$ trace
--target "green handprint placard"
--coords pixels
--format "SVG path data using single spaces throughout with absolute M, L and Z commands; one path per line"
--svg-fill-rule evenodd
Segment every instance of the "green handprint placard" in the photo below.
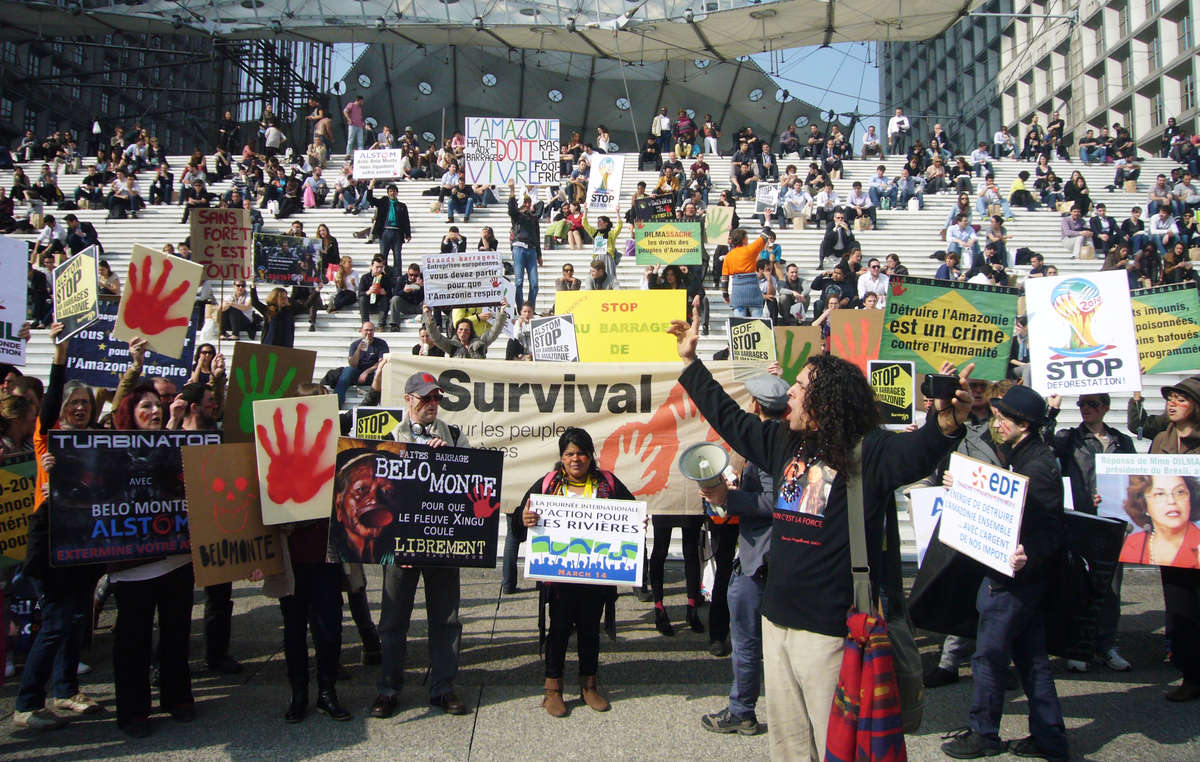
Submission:
M 782 378 L 789 384 L 794 383 L 799 373 L 810 355 L 823 353 L 821 328 L 812 326 L 774 326 L 777 359 L 782 369 Z
M 278 399 L 293 393 L 298 385 L 312 380 L 316 361 L 316 352 L 312 351 L 261 345 L 240 341 L 235 345 L 224 407 L 224 442 L 253 442 L 253 403 L 260 400 Z

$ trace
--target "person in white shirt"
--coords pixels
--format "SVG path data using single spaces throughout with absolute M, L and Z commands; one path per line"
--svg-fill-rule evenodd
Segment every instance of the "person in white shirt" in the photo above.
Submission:
M 781 227 L 787 228 L 787 221 L 802 215 L 809 216 L 813 213 L 813 198 L 805 189 L 802 179 L 797 178 L 787 188 L 781 198 L 781 209 L 785 222 Z
M 869 194 L 863 190 L 861 182 L 855 181 L 852 185 L 852 189 L 847 199 L 849 221 L 853 222 L 853 220 L 861 216 L 865 216 L 870 219 L 873 228 L 877 227 L 877 216 L 874 204 Z
M 1015 142 L 1007 127 L 1003 126 L 993 134 L 993 147 L 995 158 L 1002 158 L 1012 156 L 1015 150 Z
M 831 181 L 819 191 L 814 200 L 814 205 L 816 209 L 818 223 L 824 223 L 826 230 L 832 228 L 834 212 L 841 206 L 841 200 Z
M 866 132 L 863 136 L 861 142 L 861 157 L 865 159 L 873 155 L 883 156 L 883 151 L 874 125 L 869 125 Z
M 956 220 L 956 224 L 950 227 L 947 232 L 947 253 L 953 252 L 959 254 L 964 269 L 969 271 L 980 252 L 977 234 L 966 215 L 959 215 Z
M 876 258 L 871 258 L 865 272 L 858 278 L 858 298 L 862 301 L 869 292 L 878 296 L 874 308 L 884 310 L 887 293 L 889 278 L 886 274 L 882 273 L 880 261 Z
M 662 107 L 659 112 L 653 117 L 650 131 L 657 141 L 659 150 L 659 155 L 664 156 L 671 151 L 671 143 L 672 123 L 666 107 Z
M 1193 211 L 1200 210 L 1200 193 L 1193 181 L 1193 176 L 1191 172 L 1185 171 L 1180 182 L 1175 185 L 1172 190 L 1172 206 L 1175 216 L 1182 217 L 1185 210 L 1189 209 Z
M 908 148 L 908 137 L 911 129 L 909 120 L 903 113 L 902 108 L 896 107 L 894 116 L 889 121 L 887 129 L 890 153 L 906 156 Z
M 1179 230 L 1175 219 L 1166 207 L 1161 207 L 1157 215 L 1150 218 L 1147 228 L 1147 233 L 1155 245 L 1161 257 L 1173 248 L 1179 236 Z M 51 220 L 48 216 L 47 221 Z
M 45 254 L 59 254 L 65 257 L 67 232 L 65 228 L 57 222 L 53 215 L 45 215 L 43 219 L 43 226 L 31 255 L 31 262 L 38 262 Z
M 985 143 L 980 142 L 975 150 L 971 153 L 970 158 L 973 168 L 975 177 L 979 177 L 993 173 L 993 165 Z

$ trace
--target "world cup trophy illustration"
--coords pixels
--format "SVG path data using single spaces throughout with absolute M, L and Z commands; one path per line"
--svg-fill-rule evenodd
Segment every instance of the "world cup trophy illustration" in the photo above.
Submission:
M 1071 329 L 1070 339 L 1067 347 L 1053 347 L 1054 351 L 1070 356 L 1092 356 L 1108 348 L 1107 344 L 1096 340 L 1092 332 L 1092 323 L 1102 300 L 1099 289 L 1090 281 L 1080 278 L 1071 278 L 1059 283 L 1051 292 L 1051 303 L 1056 313 L 1067 322 Z
M 599 183 L 596 192 L 608 192 L 608 188 L 609 178 L 613 171 L 615 166 L 614 159 L 606 157 L 599 162 L 598 170 L 600 177 Z

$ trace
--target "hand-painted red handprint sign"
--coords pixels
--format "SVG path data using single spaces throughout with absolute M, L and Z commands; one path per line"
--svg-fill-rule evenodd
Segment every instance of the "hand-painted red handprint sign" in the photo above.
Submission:
M 337 400 L 332 394 L 312 397 L 258 401 L 254 403 L 254 418 L 256 426 L 256 457 L 262 493 L 263 520 L 266 525 L 329 517 L 333 498 L 333 483 L 336 461 L 336 439 L 334 434 L 338 411 Z
M 835 310 L 830 317 L 830 353 L 854 363 L 863 371 L 864 375 L 868 373 L 868 364 L 870 360 L 878 359 L 883 321 L 883 310 L 865 309 L 867 310 Z
M 152 352 L 179 358 L 182 352 L 194 302 L 193 293 L 202 276 L 202 266 L 178 257 L 169 256 L 140 245 L 134 245 L 114 331 L 115 338 L 126 340 L 139 336 L 146 339 Z

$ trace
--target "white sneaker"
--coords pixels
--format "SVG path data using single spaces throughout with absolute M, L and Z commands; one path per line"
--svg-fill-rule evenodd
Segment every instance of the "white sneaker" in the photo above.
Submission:
M 1071 672 L 1082 673 L 1086 673 L 1088 670 L 1088 664 L 1086 661 L 1074 660 L 1067 660 L 1067 670 Z
M 1132 670 L 1132 665 L 1124 658 L 1119 653 L 1115 647 L 1108 650 L 1104 655 L 1103 661 L 1108 668 L 1115 671 L 1123 672 Z
M 46 708 L 22 712 L 13 712 L 13 724 L 17 727 L 38 730 L 52 730 L 60 728 L 67 724 L 67 720 L 54 714 Z
M 80 660 L 77 667 L 77 676 L 87 675 L 87 674 L 91 673 L 93 668 Z
M 80 692 L 69 698 L 57 698 L 53 699 L 53 709 L 67 711 L 79 714 L 93 714 L 102 711 L 100 704 L 82 692 Z

